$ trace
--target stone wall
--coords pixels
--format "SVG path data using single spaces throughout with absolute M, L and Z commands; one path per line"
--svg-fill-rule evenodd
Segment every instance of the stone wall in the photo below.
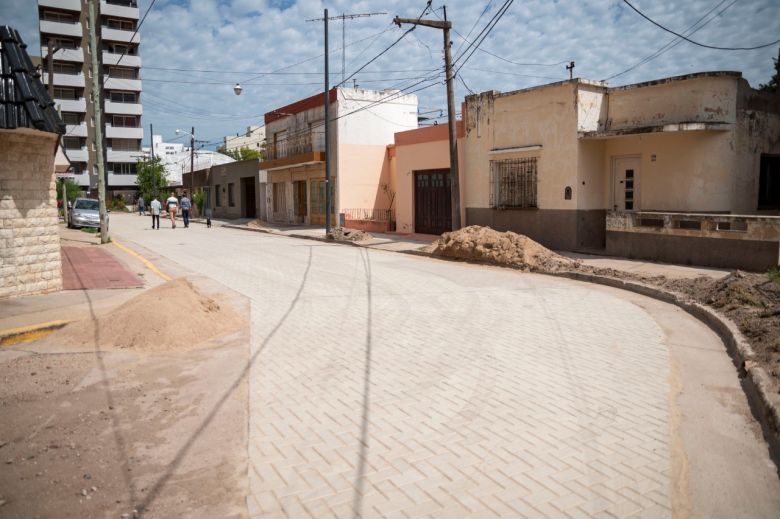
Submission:
M 58 135 L 32 130 L 19 130 L 0 130 L 0 298 L 45 293 L 62 289 L 62 276 L 54 170 L 55 145 Z

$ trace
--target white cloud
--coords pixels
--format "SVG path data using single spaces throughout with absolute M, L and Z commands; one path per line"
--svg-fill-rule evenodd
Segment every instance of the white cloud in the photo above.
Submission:
M 329 14 L 388 12 L 384 15 L 346 20 L 346 58 L 348 75 L 399 37 L 404 30 L 391 25 L 392 16 L 417 17 L 426 3 L 422 0 L 396 0 L 393 4 L 376 0 L 335 0 L 325 3 L 312 0 L 157 0 L 141 31 L 144 90 L 144 124 L 154 123 L 156 133 L 173 136 L 174 129 L 195 126 L 198 137 L 212 142 L 262 121 L 262 113 L 322 90 L 323 23 L 305 20 L 322 17 L 324 7 L 329 7 Z M 675 38 L 638 16 L 619 0 L 526 0 L 515 2 L 482 45 L 484 50 L 518 63 L 552 63 L 576 61 L 575 76 L 600 80 L 627 69 Z M 683 42 L 646 64 L 610 82 L 622 84 L 705 70 L 739 70 L 753 86 L 770 78 L 777 48 L 731 52 L 708 50 Z M 377 89 L 410 85 L 426 74 L 419 71 L 442 69 L 442 36 L 439 30 L 420 27 L 355 78 L 360 86 Z M 751 46 L 774 39 L 780 31 L 777 0 L 741 0 L 694 35 L 695 40 L 722 46 Z M 563 64 L 550 67 L 511 64 L 478 50 L 459 74 L 471 89 L 508 91 L 568 77 Z M 692 0 L 684 2 L 636 0 L 632 3 L 652 18 L 674 30 L 683 31 L 718 4 L 717 13 L 732 1 Z M 36 7 L 32 0 L 3 0 L 0 4 L 0 20 L 19 29 L 35 54 L 38 45 Z M 466 35 L 489 1 L 449 0 L 446 13 L 459 34 Z M 341 80 L 341 21 L 330 23 L 332 83 Z M 446 108 L 445 89 L 442 83 L 418 92 L 422 107 Z M 470 35 L 475 38 L 503 2 L 495 0 Z M 203 73 L 157 69 L 163 68 L 220 70 L 224 73 Z M 232 84 L 240 80 L 245 92 L 238 98 L 233 94 Z M 455 84 L 458 100 L 468 93 L 462 83 Z M 454 50 L 465 48 L 460 37 L 453 33 Z M 433 19 L 443 15 L 440 1 L 435 2 Z M 142 14 L 152 0 L 140 0 Z M 283 69 L 284 74 L 262 75 L 256 74 Z

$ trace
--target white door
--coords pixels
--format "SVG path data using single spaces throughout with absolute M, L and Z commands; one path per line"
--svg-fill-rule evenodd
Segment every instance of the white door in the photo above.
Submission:
M 612 196 L 613 210 L 620 211 L 634 211 L 639 209 L 638 204 L 638 187 L 640 168 L 640 157 L 619 157 L 613 159 L 613 189 Z

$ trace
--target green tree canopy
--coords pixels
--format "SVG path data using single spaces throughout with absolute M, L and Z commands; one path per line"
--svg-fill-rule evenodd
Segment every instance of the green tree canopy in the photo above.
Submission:
M 160 158 L 150 159 L 137 162 L 137 183 L 139 190 L 139 194 L 148 202 L 152 200 L 155 196 L 163 196 L 166 188 L 168 184 L 165 169 Z
M 778 60 L 773 58 L 775 66 L 775 74 L 771 78 L 769 82 L 764 84 L 759 84 L 758 89 L 762 91 L 769 92 L 777 92 L 778 72 Z
M 220 152 L 238 161 L 244 160 L 255 159 L 263 159 L 263 154 L 262 150 L 249 148 L 250 147 L 241 147 L 241 148 L 230 150 L 220 150 Z
M 57 195 L 57 199 L 62 200 L 63 186 L 65 186 L 65 191 L 67 195 L 67 200 L 71 201 L 78 197 L 82 195 L 82 189 L 77 182 L 72 179 L 65 179 L 64 181 L 60 181 L 56 182 Z

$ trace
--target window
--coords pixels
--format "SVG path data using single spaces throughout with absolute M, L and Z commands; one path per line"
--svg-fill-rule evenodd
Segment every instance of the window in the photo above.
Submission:
M 61 38 L 49 37 L 46 42 L 51 42 L 54 48 L 58 47 L 62 49 L 72 49 L 76 48 L 76 44 L 75 44 L 74 40 L 69 39 L 65 38 Z
M 103 50 L 109 53 L 123 55 L 121 54 L 130 55 L 136 55 L 136 47 L 125 44 L 108 43 L 103 45 Z
M 54 63 L 52 67 L 54 73 L 58 74 L 62 74 L 75 75 L 79 73 L 79 71 L 74 64 L 58 63 Z
M 215 207 L 219 207 L 222 205 L 221 200 L 221 186 L 216 184 L 215 189 Z
M 124 79 L 138 79 L 137 69 L 132 68 L 120 67 L 109 67 L 109 75 L 111 78 Z
M 56 22 L 63 23 L 75 23 L 78 21 L 74 17 L 69 14 L 65 13 L 49 11 L 44 11 L 43 16 L 43 20 Z
M 108 170 L 117 175 L 136 175 L 136 163 L 108 163 Z
M 228 203 L 230 207 L 234 207 L 235 205 L 234 192 L 234 184 L 229 182 L 228 187 Z
M 70 100 L 74 100 L 78 99 L 76 96 L 76 91 L 72 88 L 64 88 L 54 86 L 54 99 Z
M 63 137 L 62 141 L 64 149 L 77 150 L 81 150 L 81 138 L 77 137 Z
M 780 209 L 780 155 L 771 155 L 761 154 L 760 166 L 758 204 L 758 209 Z
M 500 160 L 496 161 L 490 161 L 490 178 L 491 188 L 490 205 L 494 208 L 537 208 L 537 156 L 529 158 Z
M 115 138 L 111 140 L 111 147 L 113 151 L 139 151 L 139 141 L 135 139 L 125 139 Z
M 78 113 L 67 112 L 63 112 L 62 115 L 63 123 L 70 125 L 79 125 L 83 122 L 82 115 Z
M 116 115 L 112 115 L 112 126 L 117 127 L 138 127 L 138 120 L 136 116 Z
M 109 95 L 110 102 L 125 103 L 137 103 L 137 97 L 136 93 L 132 92 L 115 91 L 111 91 Z
M 113 29 L 131 31 L 135 31 L 135 22 L 129 20 L 113 19 L 106 19 L 103 26 Z

